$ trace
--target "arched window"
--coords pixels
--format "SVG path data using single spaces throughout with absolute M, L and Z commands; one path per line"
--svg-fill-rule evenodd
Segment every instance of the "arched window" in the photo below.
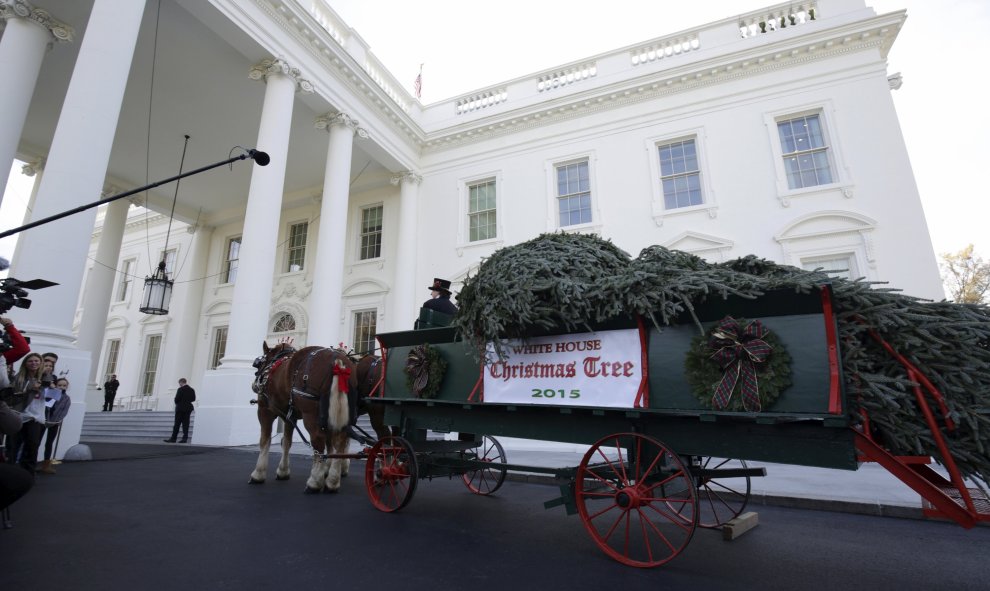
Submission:
M 283 313 L 278 318 L 274 324 L 273 331 L 274 333 L 283 332 L 288 332 L 296 330 L 296 323 L 294 318 L 291 314 Z

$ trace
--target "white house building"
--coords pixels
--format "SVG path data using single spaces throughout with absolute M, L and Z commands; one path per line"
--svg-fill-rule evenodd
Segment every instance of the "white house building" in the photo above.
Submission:
M 103 402 L 98 386 L 113 371 L 122 383 L 118 398 L 141 397 L 144 407 L 170 411 L 177 378 L 187 377 L 199 393 L 194 443 L 211 445 L 245 444 L 258 440 L 250 387 L 253 361 L 266 339 L 292 335 L 297 344 L 349 345 L 359 351 L 372 347 L 375 332 L 410 329 L 434 276 L 460 282 L 496 249 L 548 232 L 595 232 L 635 256 L 643 247 L 659 244 L 718 261 L 750 254 L 797 266 L 840 269 L 927 298 L 943 298 L 939 271 L 892 98 L 900 80 L 887 72 L 886 57 L 907 15 L 903 11 L 879 15 L 862 0 L 822 0 L 786 3 L 595 55 L 426 106 L 409 94 L 325 0 L 0 0 L 0 103 L 0 171 L 16 158 L 29 162 L 38 177 L 29 221 L 34 221 L 180 174 L 257 148 L 271 156 L 266 167 L 247 158 L 22 232 L 10 275 L 23 279 L 42 277 L 60 284 L 33 293 L 34 306 L 10 313 L 38 350 L 55 350 L 80 393 L 62 441 L 78 441 L 83 409 L 97 410 Z M 164 258 L 175 285 L 168 315 L 140 314 L 142 281 Z

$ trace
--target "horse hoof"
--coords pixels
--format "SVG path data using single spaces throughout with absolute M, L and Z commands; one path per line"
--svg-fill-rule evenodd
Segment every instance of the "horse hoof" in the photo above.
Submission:
M 313 488 L 307 487 L 303 490 L 305 494 L 319 494 L 322 490 L 318 488 Z
M 264 484 L 265 480 L 261 479 L 257 479 L 253 477 L 251 477 L 249 481 L 249 484 Z
M 285 476 L 280 475 L 276 475 L 276 480 L 279 481 L 285 481 L 290 479 L 290 476 L 288 475 L 283 475 Z

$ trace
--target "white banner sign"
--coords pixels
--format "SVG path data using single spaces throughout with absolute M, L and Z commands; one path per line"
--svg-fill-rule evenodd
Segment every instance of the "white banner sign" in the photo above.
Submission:
M 484 369 L 484 399 L 486 403 L 498 403 L 633 408 L 643 375 L 639 330 L 631 329 L 533 338 L 525 341 L 509 340 L 506 349 L 509 353 L 506 359 L 489 364 Z M 490 344 L 491 358 L 495 358 Z

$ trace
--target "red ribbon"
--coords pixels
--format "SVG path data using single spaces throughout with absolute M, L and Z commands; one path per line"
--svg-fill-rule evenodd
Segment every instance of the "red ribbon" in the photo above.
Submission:
M 333 375 L 338 378 L 338 387 L 339 391 L 346 394 L 349 393 L 349 381 L 351 373 L 351 369 L 344 366 L 336 365 L 333 369 Z
M 715 388 L 712 400 L 713 407 L 718 410 L 724 410 L 728 405 L 738 381 L 745 410 L 757 412 L 762 410 L 759 398 L 756 364 L 766 362 L 773 348 L 762 338 L 770 332 L 758 321 L 753 321 L 743 329 L 736 320 L 730 317 L 725 317 L 713 332 L 708 346 L 715 351 L 711 357 L 725 373 Z

